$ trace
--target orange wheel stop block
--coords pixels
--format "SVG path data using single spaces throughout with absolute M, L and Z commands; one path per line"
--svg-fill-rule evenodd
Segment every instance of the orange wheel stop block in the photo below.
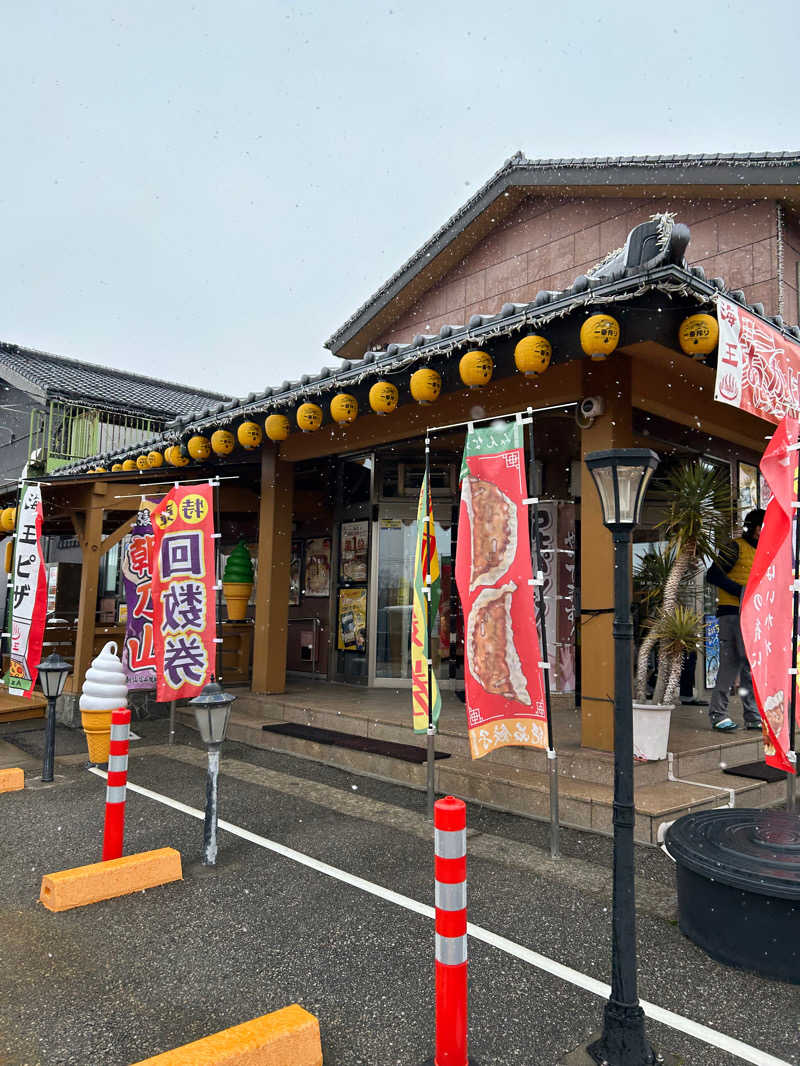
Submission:
M 284 1008 L 135 1064 L 133 1066 L 322 1066 L 323 1061 L 318 1019 L 296 1004 Z
M 0 769 L 0 793 L 20 790 L 24 788 L 24 771 L 19 768 Z
M 163 848 L 45 875 L 42 880 L 39 902 L 52 911 L 61 911 L 128 894 L 182 879 L 181 857 L 179 852 L 172 848 Z

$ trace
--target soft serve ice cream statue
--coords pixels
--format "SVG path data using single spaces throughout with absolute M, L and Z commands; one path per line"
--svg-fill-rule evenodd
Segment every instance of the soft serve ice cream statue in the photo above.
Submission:
M 94 762 L 104 762 L 108 761 L 111 721 L 111 711 L 127 707 L 128 692 L 126 678 L 121 662 L 117 654 L 117 644 L 112 641 L 105 644 L 87 672 L 79 702 L 83 726 L 87 736 L 90 759 Z

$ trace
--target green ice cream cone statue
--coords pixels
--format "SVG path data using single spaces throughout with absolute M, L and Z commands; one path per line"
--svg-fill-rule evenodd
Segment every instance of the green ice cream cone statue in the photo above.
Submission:
M 252 590 L 254 575 L 252 561 L 248 550 L 244 542 L 240 542 L 234 549 L 227 560 L 223 575 L 223 592 L 230 621 L 240 621 L 245 619 L 248 601 Z

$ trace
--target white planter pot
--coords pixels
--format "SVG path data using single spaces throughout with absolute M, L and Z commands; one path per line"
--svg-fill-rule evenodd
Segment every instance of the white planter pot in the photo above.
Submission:
M 634 757 L 651 761 L 664 760 L 667 756 L 671 713 L 673 709 L 672 705 L 641 704 L 633 702 L 633 741 Z

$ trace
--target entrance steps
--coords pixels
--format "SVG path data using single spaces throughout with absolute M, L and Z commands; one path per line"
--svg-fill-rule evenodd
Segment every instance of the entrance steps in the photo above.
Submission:
M 427 737 L 411 733 L 405 712 L 401 719 L 391 708 L 380 707 L 380 694 L 372 690 L 364 701 L 351 694 L 348 707 L 325 706 L 325 699 L 310 701 L 283 695 L 259 696 L 242 692 L 232 710 L 228 738 L 253 747 L 282 752 L 336 767 L 345 771 L 419 789 L 426 788 L 426 766 L 377 753 L 361 751 L 266 731 L 262 725 L 290 722 L 378 740 L 425 748 Z M 690 738 L 696 745 L 674 753 L 673 778 L 688 780 L 669 780 L 667 761 L 635 764 L 635 839 L 642 843 L 657 844 L 660 826 L 693 811 L 728 805 L 731 789 L 738 807 L 763 807 L 779 804 L 785 799 L 785 781 L 771 783 L 722 773 L 721 765 L 734 766 L 763 759 L 761 740 L 750 735 L 719 737 L 707 730 Z M 448 714 L 443 713 L 436 741 L 437 752 L 448 752 L 450 757 L 435 761 L 435 787 L 438 795 L 451 794 L 490 807 L 541 820 L 549 820 L 549 782 L 546 752 L 520 748 L 501 748 L 476 761 L 470 758 L 463 711 L 457 704 Z M 574 736 L 557 745 L 560 823 L 606 834 L 612 833 L 613 795 L 613 754 L 582 748 Z M 195 726 L 192 709 L 179 707 L 178 714 L 184 725 Z

